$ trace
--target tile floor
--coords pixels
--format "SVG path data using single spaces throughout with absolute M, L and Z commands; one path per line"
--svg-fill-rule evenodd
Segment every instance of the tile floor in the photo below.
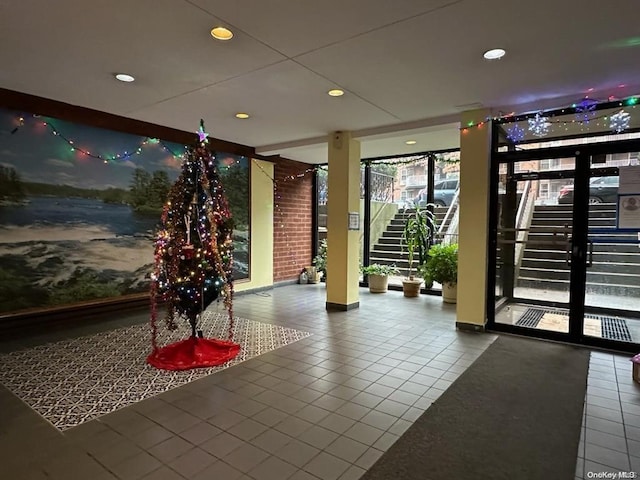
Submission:
M 591 356 L 584 413 L 583 428 L 576 472 L 576 479 L 603 478 L 637 478 L 640 473 L 640 386 L 632 381 L 632 364 L 628 356 L 592 351 Z M 600 477 L 593 475 L 602 472 L 619 474 L 624 471 L 628 476 L 620 475 L 613 477 Z
M 291 285 L 260 293 L 237 296 L 235 314 L 252 320 L 284 326 L 314 334 L 301 340 L 229 368 L 61 432 L 7 390 L 0 386 L 0 479 L 170 480 L 174 479 L 277 480 L 354 480 L 360 477 L 493 341 L 496 335 L 458 332 L 455 328 L 455 306 L 442 304 L 440 297 L 423 295 L 414 299 L 405 299 L 399 291 L 375 296 L 362 289 L 359 310 L 326 313 L 324 285 Z M 591 364 L 580 453 L 575 478 L 589 478 L 588 472 L 640 470 L 640 394 L 631 380 L 629 357 L 593 352 Z M 101 323 L 0 344 L 0 353 L 146 321 L 145 315 L 132 315 Z

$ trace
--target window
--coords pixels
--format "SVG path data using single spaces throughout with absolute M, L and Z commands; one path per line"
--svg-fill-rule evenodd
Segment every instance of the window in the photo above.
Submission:
M 560 166 L 560 159 L 546 159 L 544 160 L 540 160 L 540 171 L 542 171 L 556 169 Z
M 617 153 L 615 154 L 611 154 L 607 160 L 606 164 L 610 166 L 626 166 L 631 164 L 631 160 L 635 153 Z
M 543 199 L 548 199 L 549 197 L 549 183 L 545 181 L 543 183 L 541 180 L 539 187 L 540 191 L 539 193 L 539 197 Z

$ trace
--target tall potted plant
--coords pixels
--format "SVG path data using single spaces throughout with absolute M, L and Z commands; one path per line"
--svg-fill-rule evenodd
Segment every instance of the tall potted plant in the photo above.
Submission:
M 418 207 L 407 217 L 401 238 L 401 244 L 407 251 L 409 264 L 408 277 L 403 280 L 403 291 L 405 297 L 414 297 L 419 295 L 420 287 L 423 279 L 414 277 L 414 267 L 424 263 L 431 240 L 436 229 L 436 222 L 432 204 L 428 204 L 425 208 Z
M 368 277 L 369 291 L 372 293 L 385 293 L 388 289 L 388 277 L 398 273 L 398 270 L 395 265 L 384 265 L 376 263 L 367 266 L 361 266 L 361 272 Z
M 424 267 L 424 272 L 434 281 L 442 284 L 442 294 L 444 303 L 457 303 L 457 284 L 458 262 L 458 244 L 448 244 L 450 245 L 441 244 L 435 245 L 430 248 L 428 253 L 429 258 Z

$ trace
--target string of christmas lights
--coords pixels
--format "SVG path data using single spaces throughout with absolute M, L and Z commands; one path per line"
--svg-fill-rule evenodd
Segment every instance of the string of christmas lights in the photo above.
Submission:
M 143 138 L 137 145 L 120 153 L 112 154 L 93 153 L 87 149 L 79 146 L 80 142 L 72 139 L 60 131 L 51 120 L 39 120 L 40 116 L 33 114 L 36 123 L 47 128 L 52 135 L 60 139 L 66 143 L 72 152 L 76 152 L 90 158 L 99 160 L 106 164 L 113 162 L 126 160 L 135 155 L 141 155 L 145 146 L 153 144 L 159 145 L 166 151 L 176 159 L 182 159 L 182 154 L 175 152 L 163 141 L 155 138 L 147 137 Z M 16 121 L 17 125 L 9 132 L 12 135 L 16 134 L 25 124 L 25 117 L 18 117 Z M 185 151 L 188 148 L 184 146 Z
M 616 133 L 622 133 L 629 125 L 630 114 L 624 111 L 625 108 L 635 109 L 640 99 L 636 95 L 622 99 L 602 102 L 586 97 L 579 102 L 563 108 L 546 111 L 539 111 L 522 115 L 517 115 L 513 112 L 492 117 L 488 116 L 480 121 L 471 121 L 458 129 L 464 133 L 473 128 L 480 128 L 489 122 L 504 124 L 539 118 L 539 122 L 529 123 L 530 127 L 529 131 L 535 136 L 543 136 L 550 132 L 553 125 L 560 124 L 568 129 L 570 125 L 575 124 L 587 126 L 594 122 L 596 127 L 603 126 L 597 120 L 609 121 L 609 128 Z M 516 138 L 523 139 L 525 131 L 520 126 L 511 128 L 514 142 Z M 596 115 L 598 109 L 616 109 L 622 109 L 614 114 Z M 553 120 L 553 116 L 564 116 L 574 114 L 574 120 Z M 615 117 L 611 122 L 611 117 Z
M 291 265 L 296 268 L 299 268 L 297 260 L 294 254 L 294 249 L 291 248 L 289 236 L 285 227 L 285 217 L 284 212 L 279 202 L 280 202 L 282 198 L 278 189 L 278 180 L 270 176 L 268 172 L 253 158 L 254 163 L 265 176 L 272 181 L 275 201 L 275 208 L 276 214 L 279 218 L 279 222 L 282 234 L 285 238 L 285 242 L 287 249 L 291 256 Z M 311 167 L 299 173 L 286 176 L 282 178 L 281 182 L 287 182 L 303 178 L 308 174 L 316 171 L 318 167 Z
M 392 158 L 388 159 L 380 160 L 363 160 L 363 163 L 367 165 L 403 165 L 416 163 L 433 158 L 446 163 L 458 163 L 460 159 L 452 159 L 438 158 L 437 154 L 431 152 L 418 156 L 413 156 L 409 157 L 405 160 L 400 160 Z
M 227 199 L 216 169 L 216 159 L 205 146 L 206 140 L 201 139 L 200 146 L 187 152 L 183 162 L 182 172 L 172 188 L 162 213 L 162 227 L 157 234 L 154 253 L 154 267 L 151 292 L 152 305 L 151 316 L 153 347 L 157 349 L 155 334 L 157 310 L 155 304 L 159 299 L 167 303 L 167 329 L 176 329 L 175 317 L 179 315 L 186 317 L 194 330 L 197 317 L 213 301 L 221 297 L 228 311 L 229 321 L 228 337 L 231 341 L 233 334 L 233 288 L 232 273 L 233 251 L 233 223 Z

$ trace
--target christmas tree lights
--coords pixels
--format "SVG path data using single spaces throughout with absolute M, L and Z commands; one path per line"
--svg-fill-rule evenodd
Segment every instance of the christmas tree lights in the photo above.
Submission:
M 156 237 L 154 256 L 155 260 L 151 291 L 152 305 L 151 319 L 153 336 L 152 341 L 154 351 L 148 362 L 160 368 L 179 369 L 220 364 L 237 355 L 240 346 L 231 342 L 233 334 L 233 285 L 232 270 L 233 248 L 233 222 L 227 200 L 217 171 L 215 158 L 206 146 L 206 135 L 202 120 L 198 145 L 188 150 L 183 161 L 182 172 L 171 189 L 162 214 L 162 226 Z M 223 301 L 229 316 L 228 342 L 217 340 L 203 339 L 197 324 L 201 314 L 214 300 Z M 159 349 L 156 341 L 157 323 L 157 304 L 160 300 L 167 306 L 166 325 L 169 330 L 176 330 L 179 317 L 188 320 L 191 330 L 191 339 Z M 182 351 L 183 346 L 187 351 L 201 349 L 190 358 Z

